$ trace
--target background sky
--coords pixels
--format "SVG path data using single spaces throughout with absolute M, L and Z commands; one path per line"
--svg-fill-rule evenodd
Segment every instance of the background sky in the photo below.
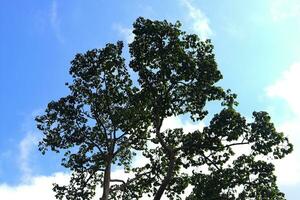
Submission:
M 45 109 L 47 103 L 69 93 L 64 83 L 70 80 L 68 69 L 75 54 L 94 48 L 101 48 L 108 42 L 123 40 L 127 43 L 133 39 L 131 32 L 132 24 L 139 15 L 151 19 L 166 19 L 172 22 L 178 20 L 182 22 L 184 30 L 191 33 L 197 33 L 202 39 L 211 38 L 215 47 L 216 59 L 224 78 L 219 84 L 238 94 L 239 110 L 250 119 L 252 111 L 267 110 L 270 114 L 278 129 L 285 132 L 295 146 L 293 154 L 276 163 L 278 179 L 278 184 L 289 200 L 298 200 L 300 195 L 300 89 L 300 0 L 254 0 L 250 1 L 230 0 L 223 1 L 217 0 L 150 0 L 117 0 L 106 1 L 102 0 L 44 0 L 1 0 L 0 13 L 0 169 L 0 197 L 5 200 L 28 199 L 54 199 L 50 184 L 55 181 L 66 182 L 68 174 L 60 165 L 60 157 L 52 153 L 42 156 L 37 149 L 37 144 L 41 134 L 35 129 L 34 117 Z M 180 125 L 190 127 L 194 126 L 183 119 L 169 119 L 168 126 Z

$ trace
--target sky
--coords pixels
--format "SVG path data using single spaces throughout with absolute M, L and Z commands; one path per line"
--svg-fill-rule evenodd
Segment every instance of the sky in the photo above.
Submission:
M 215 0 L 150 0 L 113 0 L 109 1 L 99 0 L 66 0 L 62 1 L 54 0 L 41 1 L 37 0 L 1 0 L 0 13 L 0 170 L 0 199 L 11 200 L 23 199 L 28 200 L 44 199 L 55 200 L 50 185 L 55 182 L 65 183 L 68 179 L 68 173 L 60 164 L 60 156 L 50 152 L 43 157 L 36 147 L 42 135 L 35 127 L 34 117 L 43 112 L 48 102 L 67 95 L 68 91 L 64 84 L 71 80 L 68 73 L 70 62 L 76 53 L 82 53 L 90 49 L 104 47 L 105 43 L 123 40 L 127 45 L 135 36 L 131 33 L 133 21 L 140 16 L 152 19 L 167 20 L 171 22 L 182 21 L 184 31 L 198 34 L 201 39 L 211 39 L 215 48 L 216 60 L 224 78 L 219 84 L 238 94 L 239 105 L 237 109 L 250 120 L 252 111 L 268 110 L 278 130 L 283 131 L 295 146 L 294 152 L 281 161 L 275 161 L 279 188 L 285 193 L 288 200 L 295 200 L 299 199 L 300 183 L 300 91 L 298 87 L 300 83 L 300 0 L 254 0 L 250 1 L 230 0 L 225 1 Z M 170 118 L 164 126 L 171 127 L 182 126 L 192 129 L 196 126 L 184 119 Z M 115 176 L 122 172 L 114 171 Z M 128 52 L 123 54 L 128 58 Z

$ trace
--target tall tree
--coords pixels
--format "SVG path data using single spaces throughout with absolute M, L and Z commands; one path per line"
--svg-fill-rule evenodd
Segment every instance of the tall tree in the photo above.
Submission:
M 37 117 L 38 127 L 46 135 L 39 146 L 43 153 L 49 147 L 55 151 L 63 150 L 65 154 L 62 164 L 73 171 L 69 186 L 55 186 L 58 198 L 77 199 L 89 199 L 93 196 L 96 185 L 100 183 L 103 188 L 102 199 L 139 199 L 147 195 L 155 200 L 159 200 L 165 195 L 170 199 L 180 199 L 188 186 L 193 189 L 186 199 L 198 199 L 284 199 L 284 194 L 279 191 L 274 173 L 274 167 L 269 158 L 280 159 L 292 151 L 293 147 L 283 133 L 277 132 L 267 112 L 253 112 L 254 122 L 249 122 L 234 108 L 237 106 L 236 95 L 215 84 L 222 78 L 214 57 L 213 46 L 210 40 L 202 41 L 195 34 L 188 34 L 181 30 L 179 21 L 174 24 L 164 21 L 155 21 L 139 17 L 133 25 L 134 40 L 129 46 L 131 60 L 127 68 L 121 55 L 122 43 L 116 45 L 110 44 L 101 50 L 92 50 L 83 55 L 77 55 L 72 64 L 70 72 L 74 79 L 73 83 L 69 86 L 71 92 L 69 96 L 49 104 L 45 115 Z M 207 118 L 206 104 L 213 101 L 221 105 L 221 111 L 213 116 L 208 125 L 202 129 L 187 133 L 180 129 L 172 129 L 162 130 L 162 125 L 165 119 L 171 116 L 189 116 L 192 120 L 197 122 Z M 127 172 L 131 171 L 135 177 L 127 180 L 111 180 L 111 166 L 116 163 L 123 166 Z M 140 152 L 149 162 L 141 167 L 132 168 L 130 164 L 134 152 Z M 127 71 L 128 67 L 134 70 L 139 79 L 135 88 Z M 120 184 L 111 184 L 112 181 L 120 181 Z M 241 145 L 245 150 L 241 153 Z
M 132 142 L 136 148 L 143 143 L 141 138 L 142 134 L 146 130 L 145 121 L 141 120 L 138 112 L 134 112 L 135 108 L 132 105 L 138 106 L 138 102 L 133 103 L 133 93 L 136 89 L 132 87 L 132 83 L 124 63 L 124 59 L 121 56 L 123 45 L 121 41 L 116 44 L 108 44 L 105 48 L 91 50 L 84 54 L 78 54 L 71 63 L 70 73 L 73 78 L 73 83 L 69 85 L 71 94 L 58 100 L 49 103 L 44 115 L 40 116 L 36 118 L 38 128 L 44 133 L 44 139 L 38 144 L 43 154 L 50 147 L 52 151 L 58 152 L 63 151 L 64 157 L 61 164 L 72 171 L 72 177 L 68 186 L 63 186 L 55 185 L 54 189 L 57 193 L 56 197 L 60 199 L 64 197 L 68 199 L 90 199 L 95 193 L 96 187 L 100 182 L 103 188 L 102 195 L 102 200 L 108 199 L 110 186 L 111 181 L 119 181 L 111 179 L 111 170 L 113 164 L 123 165 L 128 169 L 133 152 L 129 147 Z M 136 138 L 140 132 L 140 137 Z
M 150 160 L 150 164 L 136 170 L 141 178 L 131 183 L 132 185 L 128 191 L 128 199 L 146 193 L 153 195 L 155 200 L 161 199 L 164 193 L 171 199 L 179 198 L 189 184 L 195 187 L 188 199 L 243 199 L 247 198 L 264 199 L 271 195 L 273 199 L 283 198 L 283 194 L 277 188 L 274 173 L 274 166 L 270 163 L 260 160 L 264 157 L 281 158 L 292 151 L 292 146 L 284 135 L 276 131 L 266 112 L 253 112 L 254 122 L 249 123 L 235 110 L 236 102 L 236 95 L 214 84 L 222 78 L 214 58 L 213 47 L 210 40 L 201 41 L 197 35 L 187 34 L 180 30 L 180 23 L 172 24 L 165 21 L 155 21 L 139 18 L 134 24 L 135 39 L 130 46 L 130 52 L 132 56 L 130 67 L 138 73 L 145 109 L 149 112 L 151 124 L 152 142 L 156 144 L 155 148 L 144 150 L 144 155 Z M 162 122 L 168 117 L 182 115 L 190 116 L 192 120 L 197 121 L 203 120 L 209 114 L 204 105 L 210 101 L 220 101 L 223 108 L 220 113 L 215 115 L 208 126 L 201 130 L 186 134 L 180 129 L 161 131 Z M 239 146 L 247 146 L 250 150 L 239 155 Z M 244 169 L 244 176 L 239 176 Z M 184 173 L 191 170 L 193 173 Z M 239 193 L 239 188 L 243 191 Z

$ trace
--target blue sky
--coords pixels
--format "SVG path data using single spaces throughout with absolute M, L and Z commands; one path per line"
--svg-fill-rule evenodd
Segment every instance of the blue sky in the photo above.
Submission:
M 59 163 L 59 156 L 52 154 L 41 156 L 36 147 L 40 135 L 35 128 L 33 118 L 44 109 L 48 102 L 59 98 L 69 93 L 63 84 L 71 79 L 68 73 L 70 62 L 75 54 L 94 48 L 101 48 L 108 42 L 115 42 L 119 39 L 129 43 L 132 38 L 131 26 L 135 19 L 140 16 L 155 19 L 166 19 L 172 22 L 179 20 L 183 23 L 183 29 L 189 32 L 199 34 L 203 39 L 211 38 L 215 47 L 216 58 L 224 78 L 220 83 L 223 87 L 230 88 L 237 94 L 240 104 L 238 108 L 245 116 L 250 117 L 253 110 L 265 110 L 269 111 L 277 127 L 288 135 L 295 145 L 294 153 L 281 162 L 276 162 L 279 186 L 287 194 L 287 199 L 296 200 L 300 189 L 300 137 L 298 133 L 300 129 L 300 93 L 298 87 L 300 83 L 300 18 L 300 0 L 257 0 L 249 1 L 229 0 L 225 1 L 213 0 L 208 1 L 200 0 L 155 0 L 149 1 L 143 0 L 117 1 L 91 0 L 87 1 L 73 0 L 60 1 L 56 0 L 41 1 L 37 0 L 2 0 L 0 8 L 0 170 L 0 196 L 8 200 L 20 199 L 18 195 L 30 199 L 51 198 L 52 192 L 47 190 L 54 180 L 64 180 L 67 175 Z M 36 190 L 45 192 L 39 194 L 30 194 Z M 187 125 L 183 120 L 181 123 Z

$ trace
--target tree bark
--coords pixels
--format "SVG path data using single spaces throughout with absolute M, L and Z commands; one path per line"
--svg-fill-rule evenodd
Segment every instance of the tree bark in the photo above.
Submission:
M 169 158 L 170 160 L 168 169 L 167 174 L 164 179 L 157 192 L 155 195 L 154 200 L 160 200 L 166 188 L 169 184 L 172 179 L 175 166 L 175 161 L 176 159 L 174 155 L 171 155 Z
M 111 168 L 112 160 L 114 155 L 115 141 L 113 141 L 109 149 L 107 157 L 106 166 L 104 174 L 103 192 L 102 196 L 100 200 L 108 200 L 110 190 L 111 174 Z M 113 138 L 112 134 L 110 139 L 112 142 L 112 136 Z
M 105 169 L 104 176 L 103 192 L 102 197 L 99 199 L 102 200 L 108 200 L 109 193 L 110 187 L 111 171 L 111 164 L 109 163 L 106 167 Z
M 160 120 L 158 116 L 157 118 L 156 123 L 156 136 L 158 137 L 159 141 L 162 146 L 163 150 L 168 157 L 169 159 L 169 164 L 166 176 L 164 178 L 157 192 L 154 197 L 154 200 L 160 200 L 165 190 L 169 184 L 172 179 L 175 167 L 175 165 L 176 157 L 173 149 L 164 141 L 162 136 L 160 130 L 162 123 L 163 120 Z

